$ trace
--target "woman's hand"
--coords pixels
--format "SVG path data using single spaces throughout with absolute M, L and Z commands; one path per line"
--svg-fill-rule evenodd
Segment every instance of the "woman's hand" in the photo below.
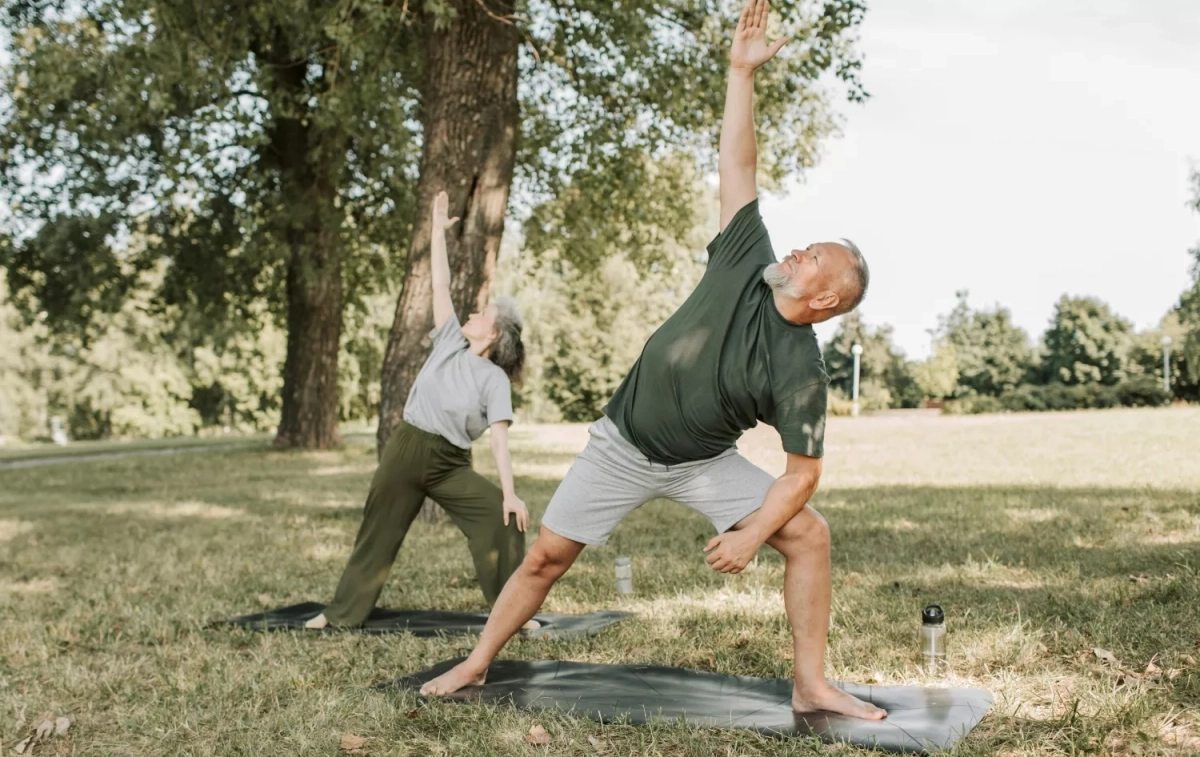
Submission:
M 508 527 L 510 515 L 515 516 L 517 527 L 519 531 L 523 533 L 526 531 L 528 523 L 528 511 L 525 503 L 514 494 L 505 494 L 503 502 L 504 525 Z
M 435 233 L 441 233 L 453 226 L 459 219 L 458 217 L 448 218 L 448 194 L 443 190 L 435 198 L 432 213 L 432 220 Z

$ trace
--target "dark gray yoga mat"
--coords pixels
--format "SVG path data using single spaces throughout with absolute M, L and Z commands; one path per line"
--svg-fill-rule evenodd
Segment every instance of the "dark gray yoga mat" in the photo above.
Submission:
M 408 610 L 376 608 L 361 628 L 323 628 L 319 633 L 354 632 L 377 634 L 411 633 L 417 636 L 428 637 L 447 635 L 480 634 L 487 620 L 487 613 Z M 521 632 L 530 638 L 557 638 L 571 636 L 590 636 L 628 617 L 630 613 L 615 611 L 601 611 L 583 615 L 539 614 L 533 618 L 541 623 L 540 629 Z M 236 625 L 260 631 L 304 630 L 304 623 L 324 610 L 324 603 L 306 602 L 258 613 L 217 621 L 211 625 Z
M 574 662 L 501 660 L 491 665 L 485 686 L 462 689 L 450 699 L 467 703 L 509 704 L 527 710 L 557 710 L 603 722 L 642 724 L 656 719 L 679 720 L 696 727 L 749 729 L 773 736 L 815 736 L 826 742 L 843 742 L 890 751 L 927 753 L 951 747 L 977 725 L 992 706 L 992 694 L 982 690 L 836 684 L 844 691 L 882 707 L 890 713 L 884 721 L 866 721 L 828 713 L 797 715 L 791 709 L 792 681 L 723 675 L 667 667 L 607 665 Z M 415 689 L 460 662 L 452 659 L 425 671 L 384 684 L 380 688 Z

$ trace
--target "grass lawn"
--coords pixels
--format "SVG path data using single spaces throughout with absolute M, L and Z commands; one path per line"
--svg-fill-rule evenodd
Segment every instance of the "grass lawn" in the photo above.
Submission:
M 370 445 L 352 444 L 339 452 L 283 453 L 260 447 L 197 455 L 132 457 L 0 472 L 0 752 L 7 756 L 47 713 L 72 718 L 70 732 L 37 745 L 35 755 L 337 755 L 342 734 L 360 735 L 367 755 L 596 755 L 588 736 L 604 739 L 608 755 L 757 755 L 866 754 L 852 748 L 672 726 L 605 726 L 563 717 L 420 701 L 413 695 L 370 691 L 367 686 L 466 652 L 469 640 L 279 634 L 204 629 L 207 620 L 257 610 L 261 594 L 271 605 L 330 597 L 353 538 L 375 455 Z M 954 418 L 908 412 L 830 421 L 825 481 L 814 501 L 834 533 L 834 604 L 827 672 L 840 680 L 886 684 L 927 683 L 917 668 L 917 614 L 935 600 L 947 609 L 952 673 L 934 684 L 982 686 L 997 696 L 992 714 L 954 751 L 957 755 L 1200 754 L 1200 409 L 1180 409 Z M 655 502 L 629 517 L 605 548 L 589 548 L 550 596 L 547 611 L 633 610 L 638 617 L 588 640 L 511 642 L 506 657 L 659 664 L 746 675 L 789 677 L 790 637 L 781 601 L 782 560 L 767 548 L 742 576 L 715 575 L 702 561 L 701 547 L 711 536 L 707 522 L 672 503 Z M 453 527 L 416 524 L 381 601 L 393 607 L 476 609 L 481 605 L 464 542 Z M 513 430 L 519 491 L 538 518 L 587 434 L 583 426 L 525 427 Z M 746 436 L 745 453 L 774 472 L 783 465 L 773 432 L 764 428 Z M 616 555 L 632 556 L 637 594 L 628 600 L 616 596 L 611 563 Z M 536 722 L 553 738 L 549 747 L 530 747 L 524 737 Z M 485 445 L 476 452 L 480 469 L 492 469 Z

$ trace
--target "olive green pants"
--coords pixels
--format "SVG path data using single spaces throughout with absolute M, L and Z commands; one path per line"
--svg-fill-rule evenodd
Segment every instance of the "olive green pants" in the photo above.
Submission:
M 361 626 L 375 606 L 404 538 L 427 496 L 438 502 L 466 537 L 475 566 L 478 583 L 489 606 L 495 602 L 505 582 L 524 558 L 524 534 L 517 529 L 515 515 L 507 527 L 503 524 L 502 489 L 472 469 L 470 451 L 459 448 L 442 437 L 403 423 L 392 432 L 371 484 L 355 546 L 331 604 L 324 611 L 332 626 Z

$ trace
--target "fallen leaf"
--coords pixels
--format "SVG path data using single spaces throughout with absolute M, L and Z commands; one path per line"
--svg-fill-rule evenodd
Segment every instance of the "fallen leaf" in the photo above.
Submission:
M 1166 671 L 1166 677 L 1170 680 L 1174 680 L 1182 674 L 1182 671 L 1179 669 L 1172 668 Z
M 269 606 L 273 603 L 273 599 L 271 595 L 265 593 L 258 595 L 257 600 L 263 606 Z
M 458 577 L 454 577 L 449 582 L 450 586 L 454 586 L 456 587 L 458 585 L 459 581 Z
M 54 722 L 48 719 L 44 720 L 37 726 L 34 739 L 41 740 L 47 737 L 53 733 L 55 726 Z
M 406 715 L 408 719 L 416 719 L 420 717 L 420 709 L 413 709 L 415 710 L 407 711 Z
M 1114 665 L 1118 665 L 1119 663 L 1118 659 L 1108 650 L 1099 647 L 1092 649 L 1095 656 L 1108 663 Z
M 605 753 L 607 749 L 607 745 L 604 740 L 592 735 L 588 735 L 588 743 L 594 748 L 597 753 Z
M 57 736 L 62 736 L 66 735 L 71 725 L 71 719 L 64 717 L 60 717 L 55 720 L 54 734 Z
M 540 724 L 534 724 L 531 728 L 527 737 L 527 742 L 532 745 L 539 746 L 547 745 L 551 742 L 551 738 Z
M 361 755 L 366 753 L 364 746 L 366 741 L 361 737 L 349 734 L 343 734 L 339 746 L 340 750 L 349 754 Z
M 1193 667 L 1197 666 L 1197 662 L 1195 658 L 1187 654 L 1181 656 L 1181 661 L 1185 664 Z
M 1160 667 L 1156 665 L 1153 659 L 1147 664 L 1144 674 L 1148 677 L 1156 679 L 1161 677 L 1162 671 Z
M 17 743 L 15 747 L 15 751 L 17 755 L 22 755 L 26 753 L 26 751 L 31 745 L 33 741 L 33 737 L 28 737 Z

